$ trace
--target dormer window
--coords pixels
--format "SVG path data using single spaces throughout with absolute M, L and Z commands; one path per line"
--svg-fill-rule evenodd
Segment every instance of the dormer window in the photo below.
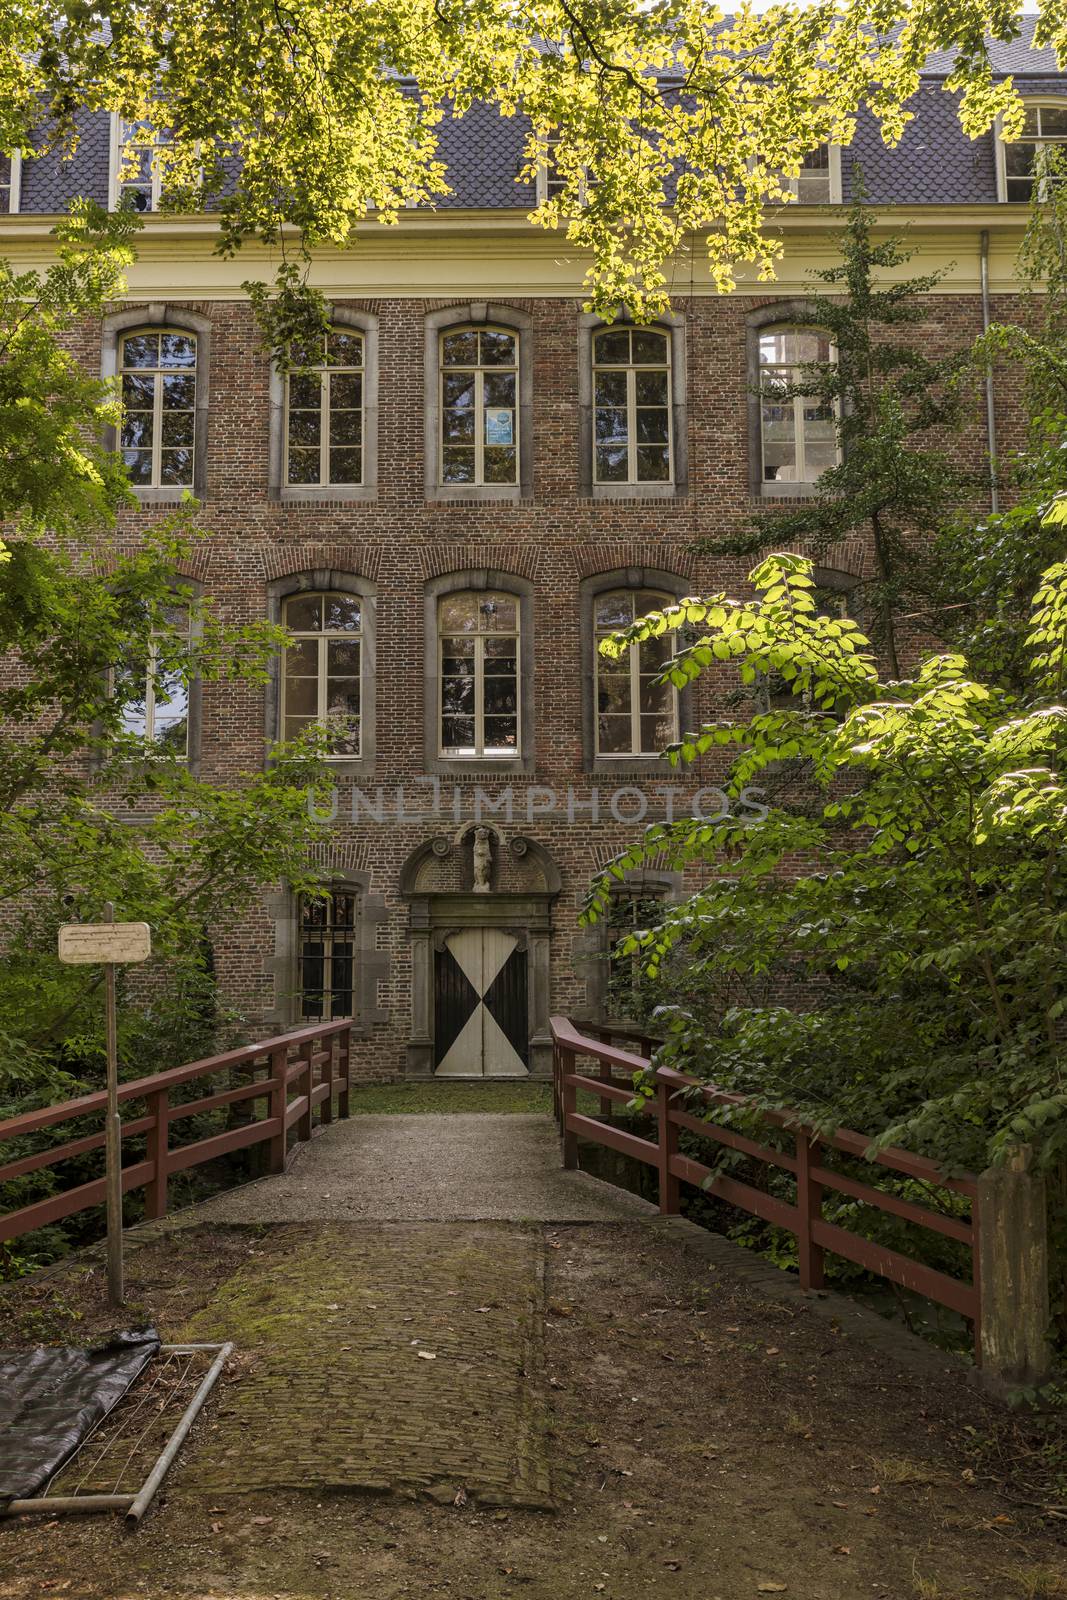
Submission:
M 0 154 L 0 214 L 15 214 L 19 211 L 21 171 L 21 153 L 16 151 L 11 154 Z
M 1063 175 L 1049 173 L 1049 152 L 1057 147 L 1062 150 L 1067 144 L 1067 99 L 1053 102 L 1030 102 L 1026 104 L 1023 128 L 1018 138 L 1008 142 L 999 138 L 997 144 L 1000 199 L 1010 203 L 1029 203 L 1037 184 L 1042 191 L 1049 181 L 1062 181 Z M 1043 191 L 1038 198 L 1045 198 Z
M 799 205 L 821 205 L 840 204 L 842 200 L 841 165 L 840 146 L 824 141 L 805 156 L 799 174 L 791 177 L 781 176 L 782 186 L 794 194 Z

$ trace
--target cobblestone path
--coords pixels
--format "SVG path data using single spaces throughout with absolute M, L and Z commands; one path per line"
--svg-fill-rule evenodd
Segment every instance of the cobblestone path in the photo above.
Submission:
M 273 1489 L 415 1491 L 449 1502 L 464 1494 L 488 1504 L 549 1508 L 552 1504 L 545 1438 L 543 1354 L 544 1250 L 542 1232 L 507 1225 L 389 1225 L 384 1229 L 292 1226 L 223 1286 L 185 1330 L 192 1340 L 234 1340 L 247 1362 L 241 1381 L 231 1387 L 202 1443 L 188 1488 L 213 1497 Z
M 286 1174 L 232 1190 L 188 1215 L 198 1221 L 447 1220 L 587 1221 L 621 1220 L 653 1214 L 653 1208 L 636 1197 L 581 1173 L 561 1170 L 558 1137 L 551 1119 L 542 1114 L 365 1115 L 334 1124 L 303 1148 Z

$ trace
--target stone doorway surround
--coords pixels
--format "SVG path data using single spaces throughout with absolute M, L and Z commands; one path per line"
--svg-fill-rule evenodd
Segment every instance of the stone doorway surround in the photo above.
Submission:
M 453 834 L 439 834 L 425 841 L 408 856 L 400 875 L 401 896 L 408 902 L 412 977 L 411 1031 L 406 1054 L 406 1075 L 413 1078 L 434 1077 L 434 1023 L 433 1010 L 435 954 L 449 935 L 470 928 L 497 928 L 512 934 L 528 955 L 529 1067 L 531 1078 L 551 1077 L 552 1043 L 549 1029 L 551 905 L 561 889 L 561 873 L 543 845 L 523 834 L 506 835 L 495 823 L 466 823 Z

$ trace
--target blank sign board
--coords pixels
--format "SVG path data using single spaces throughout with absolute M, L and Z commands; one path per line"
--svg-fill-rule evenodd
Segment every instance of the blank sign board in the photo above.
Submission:
M 59 928 L 59 961 L 70 964 L 135 963 L 147 959 L 151 952 L 150 926 L 142 921 L 129 923 L 69 924 Z

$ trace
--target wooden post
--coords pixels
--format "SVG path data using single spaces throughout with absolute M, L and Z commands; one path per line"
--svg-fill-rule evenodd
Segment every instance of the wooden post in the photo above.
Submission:
M 351 1056 L 352 1031 L 351 1023 L 339 1036 L 339 1064 L 340 1086 L 338 1112 L 342 1119 L 348 1118 L 350 1114 Z
M 811 1169 L 819 1163 L 820 1142 L 817 1136 L 809 1136 L 803 1131 L 798 1131 L 795 1136 L 797 1166 L 796 1187 L 798 1218 L 797 1240 L 800 1286 L 805 1289 L 821 1289 L 824 1283 L 824 1251 L 812 1238 L 812 1226 L 821 1219 L 822 1187 L 811 1178 Z
M 148 1133 L 147 1154 L 153 1166 L 153 1176 L 146 1187 L 145 1202 L 145 1214 L 147 1218 L 158 1219 L 165 1216 L 168 1208 L 168 1180 L 167 1161 L 169 1141 L 169 1093 L 165 1087 L 151 1093 L 148 1098 L 149 1109 L 155 1123 Z
M 566 1080 L 575 1072 L 575 1059 L 572 1051 L 561 1051 L 561 1124 L 563 1165 L 565 1169 L 575 1169 L 578 1165 L 578 1143 L 577 1136 L 568 1126 L 568 1119 L 577 1112 L 577 1092 L 575 1084 Z
M 334 1116 L 333 1098 L 334 1088 L 334 1063 L 335 1047 L 337 1036 L 332 1034 L 325 1042 L 327 1059 L 322 1068 L 322 1078 L 328 1088 L 328 1093 L 322 1103 L 320 1117 L 321 1125 L 327 1125 L 333 1122 Z
M 598 1075 L 601 1081 L 611 1084 L 613 1080 L 612 1069 L 610 1062 L 601 1061 L 599 1065 Z M 613 1103 L 610 1097 L 600 1097 L 599 1104 L 601 1116 L 611 1120 Z
M 680 1211 L 680 1179 L 671 1171 L 670 1162 L 677 1153 L 679 1128 L 669 1117 L 671 1095 L 667 1085 L 661 1082 L 657 1084 L 657 1114 L 659 1157 L 659 1213 L 666 1215 L 677 1215 Z
M 1037 1387 L 1050 1379 L 1052 1364 L 1048 1337 L 1049 1321 L 1047 1211 L 1044 1181 L 1030 1171 L 1032 1152 L 1029 1145 L 1013 1147 L 1005 1163 L 980 1174 L 975 1219 L 978 1235 L 980 1311 L 980 1352 L 983 1377 L 997 1384 L 1015 1387 Z
M 314 1068 L 312 1058 L 315 1046 L 314 1041 L 308 1041 L 300 1046 L 299 1055 L 302 1069 L 298 1079 L 299 1092 L 306 1096 L 306 1106 L 296 1125 L 298 1142 L 311 1140 L 313 1124 L 313 1108 L 311 1099 L 314 1077 Z
M 268 1146 L 268 1170 L 275 1174 L 284 1172 L 286 1163 L 287 1141 L 286 1118 L 288 1103 L 288 1051 L 284 1044 L 271 1051 L 271 1088 L 269 1106 L 270 1119 L 279 1125 L 279 1130 L 270 1138 Z

